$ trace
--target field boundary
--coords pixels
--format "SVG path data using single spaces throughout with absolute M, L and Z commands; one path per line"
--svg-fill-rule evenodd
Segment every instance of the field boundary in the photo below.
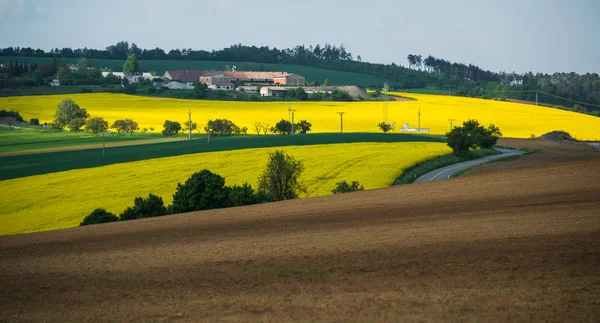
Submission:
M 459 155 L 449 154 L 422 161 L 404 170 L 400 176 L 395 180 L 393 185 L 401 185 L 414 183 L 419 178 L 426 174 L 444 167 L 480 158 L 498 154 L 497 150 L 491 149 L 484 149 L 467 152 L 469 153 Z

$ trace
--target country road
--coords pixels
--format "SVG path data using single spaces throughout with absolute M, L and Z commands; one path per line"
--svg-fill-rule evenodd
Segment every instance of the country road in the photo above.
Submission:
M 416 179 L 414 183 L 421 183 L 441 180 L 446 179 L 458 172 L 490 161 L 504 158 L 517 155 L 521 155 L 524 153 L 519 150 L 505 149 L 501 149 L 497 148 L 495 149 L 501 153 L 497 155 L 489 156 L 477 159 L 459 163 L 450 165 L 430 172 Z

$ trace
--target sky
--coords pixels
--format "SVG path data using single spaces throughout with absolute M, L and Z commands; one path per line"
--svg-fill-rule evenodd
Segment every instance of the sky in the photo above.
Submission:
M 46 50 L 65 47 L 102 49 L 119 41 L 135 43 L 142 48 L 161 48 L 167 51 L 174 48 L 186 48 L 212 50 L 238 44 L 286 48 L 301 44 L 306 46 L 318 44 L 342 44 L 355 56 L 360 55 L 364 61 L 407 66 L 407 54 L 430 55 L 447 60 L 473 64 L 492 71 L 548 73 L 559 72 L 600 73 L 600 0 L 456 0 L 452 1 L 440 0 L 406 1 L 400 0 L 341 1 L 317 0 L 260 0 L 256 1 L 214 0 L 0 0 L 0 47 L 32 47 Z

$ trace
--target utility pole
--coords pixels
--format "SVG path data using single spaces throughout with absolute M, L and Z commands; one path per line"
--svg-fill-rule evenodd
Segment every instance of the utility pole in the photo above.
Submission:
M 289 110 L 291 111 L 291 121 L 292 119 L 291 124 L 292 128 L 291 135 L 294 135 L 295 134 L 294 123 L 294 119 L 295 111 L 297 111 L 293 109 Z
M 343 132 L 343 115 L 346 113 L 344 112 L 335 112 L 340 115 L 340 132 Z
M 538 96 L 539 92 L 540 91 L 536 90 L 536 107 L 538 104 Z
M 191 113 L 191 108 L 189 108 L 188 115 L 188 140 L 191 140 L 192 130 L 192 122 L 191 117 L 192 111 Z
M 418 131 L 420 134 L 420 120 L 421 112 L 419 107 L 418 114 Z
M 288 122 L 291 122 L 291 108 L 289 104 L 288 105 Z
M 449 85 L 448 95 L 450 96 L 451 94 L 451 88 Z
M 389 98 L 387 94 L 388 91 L 389 93 L 389 87 L 387 82 L 385 82 L 382 91 L 383 89 L 384 94 L 383 95 L 384 102 L 383 103 L 383 111 L 382 116 L 383 122 L 387 124 L 388 122 L 388 104 Z
M 102 155 L 105 156 L 105 134 L 103 131 L 103 142 Z
M 210 142 L 210 135 L 211 131 L 210 126 L 210 121 L 212 121 L 207 119 L 207 127 L 206 125 L 207 133 L 207 140 L 209 144 Z
M 448 119 L 448 120 L 450 123 L 450 130 L 451 130 L 454 128 L 452 127 L 453 121 L 456 119 Z

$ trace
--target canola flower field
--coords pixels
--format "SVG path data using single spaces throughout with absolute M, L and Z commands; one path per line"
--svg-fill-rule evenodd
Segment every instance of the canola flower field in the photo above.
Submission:
M 184 182 L 192 173 L 206 168 L 226 178 L 226 185 L 249 183 L 256 188 L 258 177 L 266 165 L 269 153 L 277 148 L 260 148 L 195 154 L 161 158 L 46 174 L 2 181 L 1 200 L 12 202 L 4 204 L 0 219 L 0 235 L 52 230 L 78 226 L 84 216 L 96 208 L 103 208 L 118 214 L 133 203 L 134 198 L 152 193 L 163 197 L 166 204 L 170 203 L 178 182 Z M 390 186 L 403 170 L 423 160 L 446 154 L 452 151 L 443 143 L 404 142 L 400 143 L 357 143 L 282 147 L 285 152 L 304 162 L 305 170 L 300 178 L 307 191 L 300 197 L 309 197 L 329 195 L 337 182 L 344 180 L 350 181 L 357 180 L 368 190 Z
M 117 119 L 129 118 L 135 120 L 141 128 L 153 127 L 155 132 L 160 132 L 166 119 L 184 122 L 187 118 L 188 109 L 192 110 L 192 119 L 202 126 L 210 119 L 228 118 L 241 127 L 247 126 L 251 133 L 254 121 L 266 122 L 272 125 L 282 119 L 288 119 L 288 106 L 295 110 L 295 121 L 306 120 L 312 123 L 312 132 L 338 132 L 340 128 L 340 118 L 337 112 L 347 112 L 344 116 L 344 132 L 380 132 L 376 125 L 381 122 L 383 103 L 370 101 L 356 102 L 252 102 L 189 100 L 155 98 L 106 93 L 87 94 L 10 97 L 0 98 L 0 108 L 19 111 L 25 119 L 39 118 L 41 122 L 51 122 L 57 105 L 64 98 L 70 97 L 82 107 L 86 108 L 92 117 L 102 117 L 111 122 Z M 390 101 L 388 105 L 388 121 L 397 123 L 394 132 L 399 132 L 403 124 L 408 123 L 411 128 L 416 128 L 418 118 L 417 111 L 421 110 L 421 127 L 430 129 L 431 134 L 445 134 L 450 128 L 448 119 L 454 119 L 454 126 L 469 119 L 476 119 L 485 125 L 492 123 L 499 126 L 505 137 L 527 138 L 540 135 L 553 130 L 562 130 L 567 131 L 580 140 L 600 140 L 600 118 L 583 114 L 551 108 L 517 103 L 460 97 L 392 92 L 394 94 L 415 99 L 414 101 Z

